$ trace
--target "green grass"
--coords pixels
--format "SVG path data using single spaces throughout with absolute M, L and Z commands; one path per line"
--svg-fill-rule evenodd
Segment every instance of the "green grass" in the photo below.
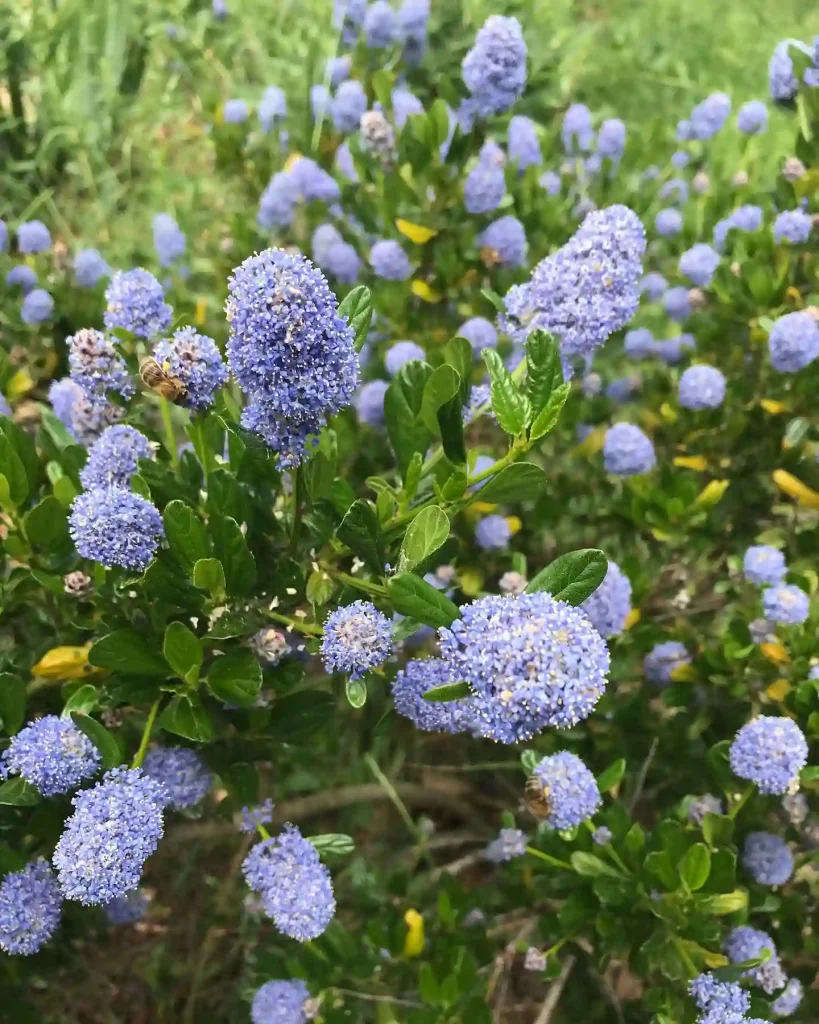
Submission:
M 114 261 L 124 264 L 150 251 L 150 217 L 162 208 L 175 212 L 193 238 L 228 233 L 230 216 L 256 215 L 249 197 L 215 172 L 207 127 L 221 101 L 236 95 L 255 105 L 265 84 L 278 83 L 287 91 L 298 139 L 305 117 L 307 90 L 338 43 L 330 24 L 331 0 L 285 0 L 230 0 L 231 18 L 215 24 L 207 1 L 57 0 L 29 5 L 9 19 L 26 46 L 26 109 L 31 122 L 39 118 L 35 150 L 23 164 L 10 164 L 0 205 L 11 220 L 40 214 L 59 230 L 70 249 L 81 243 L 101 245 Z M 553 130 L 560 111 L 572 100 L 582 100 L 601 116 L 619 115 L 628 123 L 630 144 L 644 151 L 646 163 L 666 161 L 673 148 L 673 125 L 710 91 L 721 88 L 733 96 L 735 108 L 748 99 L 767 97 L 767 61 L 777 40 L 792 35 L 808 38 L 819 31 L 819 10 L 806 0 L 782 0 L 774 7 L 763 0 L 733 0 L 719 4 L 681 4 L 676 0 L 600 0 L 583 4 L 566 0 L 525 0 L 505 6 L 525 23 L 534 74 L 544 87 L 525 107 Z M 497 5 L 487 0 L 467 0 L 458 6 L 466 26 L 458 47 Z M 433 25 L 455 10 L 450 0 L 433 4 Z M 168 23 L 183 26 L 185 38 L 175 43 L 165 36 Z M 784 118 L 774 112 L 770 132 L 788 131 Z M 736 147 L 720 140 L 727 161 L 737 160 Z M 23 207 L 23 183 L 34 186 L 35 198 Z M 53 171 L 56 161 L 65 161 L 64 174 L 55 186 Z M 755 158 L 762 159 L 777 146 L 761 144 Z M 559 153 L 546 154 L 547 164 L 557 164 Z M 144 74 L 137 78 L 144 44 Z M 457 52 L 450 72 L 457 75 Z

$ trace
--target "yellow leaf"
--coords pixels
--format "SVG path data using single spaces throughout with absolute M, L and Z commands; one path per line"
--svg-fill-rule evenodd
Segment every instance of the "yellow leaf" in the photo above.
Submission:
M 27 369 L 21 368 L 15 372 L 7 384 L 6 393 L 7 397 L 12 400 L 20 397 L 30 391 L 34 387 L 34 382 Z
M 411 290 L 414 295 L 427 302 L 432 303 L 440 301 L 441 295 L 431 289 L 429 285 L 425 282 L 420 280 L 414 280 L 411 286 Z
M 651 532 L 655 539 L 661 542 L 667 542 L 671 540 L 671 535 L 656 528 L 652 528 Z
M 700 493 L 696 499 L 695 504 L 708 507 L 718 504 L 730 484 L 730 480 L 711 480 Z
M 765 658 L 775 664 L 786 664 L 789 660 L 789 656 L 787 651 L 782 644 L 775 642 L 769 642 L 760 644 L 760 651 Z
M 492 503 L 478 501 L 473 503 L 470 508 L 471 511 L 483 515 L 492 513 L 497 508 L 496 504 Z
M 687 663 L 676 666 L 670 673 L 672 679 L 676 681 L 692 682 L 698 678 L 695 670 L 691 664 Z
M 632 608 L 629 612 L 625 620 L 624 629 L 628 630 L 638 623 L 641 617 L 641 611 L 637 608 Z
M 207 298 L 204 296 L 199 296 L 196 301 L 194 317 L 194 321 L 197 326 L 201 326 L 205 323 L 207 311 Z
M 707 954 L 703 957 L 705 965 L 713 969 L 729 965 L 729 960 L 725 955 L 707 950 Z
M 772 415 L 778 415 L 785 411 L 786 407 L 785 404 L 779 401 L 767 399 L 762 399 L 760 402 L 761 407 L 767 412 Z
M 678 467 L 687 468 L 697 471 L 704 471 L 707 467 L 707 460 L 701 456 L 680 456 L 673 459 L 673 464 Z
M 771 699 L 775 701 L 782 701 L 792 688 L 787 679 L 778 679 L 766 689 L 766 695 Z
M 288 157 L 285 163 L 284 168 L 285 171 L 290 171 L 298 160 L 302 158 L 302 154 L 298 152 L 292 152 Z
M 33 674 L 42 678 L 53 679 L 74 679 L 86 676 L 94 672 L 95 668 L 88 664 L 88 656 L 90 645 L 85 646 L 63 646 L 54 648 L 48 651 L 32 669 Z
M 506 521 L 510 529 L 512 535 L 515 535 L 522 527 L 522 523 L 520 518 L 516 516 L 507 516 Z
M 819 508 L 819 493 L 813 490 L 789 473 L 783 470 L 775 470 L 772 475 L 774 483 L 787 494 L 797 500 L 798 504 L 813 508 Z
M 606 432 L 604 428 L 598 428 L 590 432 L 588 436 L 573 449 L 573 454 L 580 455 L 588 455 L 595 454 L 601 450 L 603 445 Z
M 792 285 L 786 291 L 786 296 L 794 301 L 799 308 L 802 308 L 804 304 L 800 291 Z
M 667 401 L 660 406 L 660 412 L 664 420 L 672 423 L 676 421 L 678 417 L 677 413 L 671 405 Z
M 394 222 L 399 232 L 416 244 L 420 245 L 424 245 L 438 233 L 437 230 L 425 227 L 399 218 Z
M 408 909 L 404 915 L 404 919 L 408 929 L 404 945 L 403 954 L 407 957 L 416 957 L 423 951 L 425 944 L 424 919 L 415 909 Z
M 461 589 L 466 596 L 475 598 L 479 595 L 483 585 L 484 577 L 482 572 L 475 568 L 468 568 L 458 573 L 458 581 Z

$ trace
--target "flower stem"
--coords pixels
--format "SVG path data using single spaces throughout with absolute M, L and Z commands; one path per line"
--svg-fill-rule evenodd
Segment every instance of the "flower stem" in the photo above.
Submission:
M 160 402 L 160 409 L 164 432 L 164 442 L 169 454 L 172 468 L 176 472 L 179 465 L 179 460 L 171 411 L 171 405 L 167 399 L 161 397 Z
M 357 589 L 361 590 L 374 596 L 383 597 L 387 594 L 383 586 L 356 577 L 340 570 L 330 567 L 324 566 L 323 568 L 332 576 L 340 582 Z
M 291 555 L 296 552 L 298 545 L 302 522 L 303 513 L 304 483 L 303 470 L 301 466 L 298 466 L 293 475 L 293 487 L 294 509 L 291 536 L 289 547 L 289 551 Z
M 311 623 L 301 622 L 291 617 L 278 613 L 270 611 L 266 613 L 268 617 L 292 630 L 303 633 L 310 636 L 323 636 L 323 629 L 319 624 Z
M 754 791 L 754 784 L 750 782 L 737 801 L 732 805 L 728 811 L 728 817 L 734 819 L 744 806 Z
M 146 753 L 154 723 L 162 700 L 161 696 L 155 700 L 149 712 L 143 732 L 140 744 L 132 762 L 131 768 L 137 768 L 141 766 Z
M 531 846 L 526 846 L 526 852 L 543 860 L 553 866 L 566 870 L 573 871 L 572 865 L 567 862 L 554 857 L 543 852 Z

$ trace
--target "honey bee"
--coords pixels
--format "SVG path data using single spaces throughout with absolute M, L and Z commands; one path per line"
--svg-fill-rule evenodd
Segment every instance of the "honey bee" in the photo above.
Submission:
M 176 377 L 167 372 L 153 357 L 145 357 L 139 365 L 139 374 L 142 381 L 146 386 L 166 399 L 176 404 L 184 404 L 187 397 L 187 387 Z
M 530 775 L 527 779 L 524 789 L 524 804 L 529 811 L 537 820 L 544 820 L 548 818 L 551 812 L 551 806 L 548 799 L 548 794 L 541 780 L 536 775 Z

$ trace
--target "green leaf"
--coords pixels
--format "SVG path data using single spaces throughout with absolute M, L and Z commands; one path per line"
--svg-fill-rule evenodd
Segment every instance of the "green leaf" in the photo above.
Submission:
M 383 571 L 386 560 L 386 550 L 381 527 L 376 514 L 371 505 L 362 500 L 357 500 L 348 510 L 337 530 L 337 537 L 360 557 L 372 571 L 380 575 Z
M 40 458 L 33 439 L 29 433 L 7 416 L 0 416 L 0 429 L 7 439 L 23 464 L 28 484 L 27 493 L 35 493 L 39 485 L 42 471 Z
M 333 593 L 335 588 L 335 584 L 329 574 L 321 569 L 313 571 L 308 578 L 306 584 L 305 592 L 307 599 L 314 607 L 324 605 L 329 600 Z
M 593 854 L 580 851 L 576 851 L 571 854 L 570 861 L 575 871 L 580 875 L 586 877 L 594 877 L 605 875 L 621 878 L 621 874 L 606 862 Z
M 607 572 L 608 562 L 603 552 L 597 549 L 582 549 L 560 556 L 543 569 L 531 580 L 526 589 L 528 593 L 544 591 L 556 598 L 575 606 L 580 604 L 593 593 L 602 582 Z
M 529 400 L 519 389 L 496 351 L 492 349 L 486 349 L 481 353 L 489 371 L 492 408 L 499 425 L 508 434 L 515 436 L 521 433 L 529 421 L 531 412 Z
M 446 501 L 454 501 L 462 497 L 467 487 L 468 479 L 465 469 L 459 466 L 446 480 L 441 489 L 441 497 Z
M 530 748 L 526 748 L 521 753 L 521 765 L 526 775 L 530 776 L 543 758 L 538 753 Z
M 193 567 L 192 580 L 197 589 L 208 590 L 214 598 L 219 598 L 225 595 L 225 577 L 221 562 L 215 558 L 205 558 L 197 560 Z
M 425 386 L 432 374 L 432 367 L 419 360 L 411 360 L 402 367 L 391 382 L 385 395 L 385 419 L 388 434 L 402 478 L 406 481 L 408 469 L 414 453 L 424 455 L 434 435 L 425 425 L 420 416 Z
M 678 865 L 678 870 L 682 881 L 689 891 L 695 891 L 701 888 L 708 879 L 711 867 L 711 856 L 708 847 L 703 843 L 695 843 L 687 851 L 681 859 Z
M 608 792 L 618 785 L 624 775 L 626 768 L 626 760 L 621 758 L 616 760 L 606 769 L 601 774 L 597 779 L 598 789 L 603 793 Z
M 49 551 L 67 539 L 69 535 L 66 515 L 62 505 L 53 495 L 49 495 L 27 513 L 24 519 L 24 528 L 29 541 L 35 549 L 42 549 Z
M 76 442 L 64 424 L 49 407 L 42 404 L 38 404 L 40 415 L 40 421 L 46 433 L 50 438 L 59 451 L 61 451 Z
M 460 376 L 459 403 L 462 408 L 467 403 L 470 387 L 470 379 L 472 372 L 474 360 L 474 354 L 470 344 L 464 337 L 456 336 L 449 341 L 442 351 L 446 363 L 454 367 Z
M 27 691 L 26 684 L 22 679 L 11 673 L 0 673 L 0 718 L 2 718 L 3 730 L 9 735 L 16 735 L 24 722 Z
M 331 833 L 308 837 L 308 840 L 321 856 L 348 856 L 354 852 L 355 848 L 354 840 L 349 836 L 345 834 Z
M 165 632 L 163 647 L 163 653 L 166 660 L 177 675 L 182 679 L 192 685 L 196 683 L 202 662 L 202 647 L 198 638 L 184 623 L 176 621 L 169 624 Z
M 131 630 L 124 629 L 115 631 L 98 640 L 91 648 L 89 654 L 89 661 L 91 665 L 127 675 L 164 679 L 170 674 L 168 664 L 155 648 L 141 635 Z
M 533 463 L 519 462 L 505 467 L 498 473 L 489 478 L 474 492 L 472 500 L 478 499 L 482 502 L 498 503 L 526 501 L 538 497 L 546 483 L 546 475 L 543 469 Z
M 428 119 L 434 127 L 433 149 L 436 153 L 447 140 L 449 133 L 449 113 L 447 104 L 443 98 L 439 97 L 433 103 L 428 114 Z
M 411 522 L 403 541 L 399 558 L 398 571 L 411 570 L 421 563 L 442 546 L 449 536 L 450 524 L 446 513 L 438 506 L 431 506 L 422 510 Z
M 731 914 L 747 908 L 748 902 L 748 895 L 746 890 L 738 889 L 730 893 L 721 894 L 700 898 L 698 906 L 705 914 L 718 916 Z
M 72 712 L 71 718 L 75 725 L 83 732 L 99 751 L 102 757 L 103 768 L 107 770 L 122 763 L 122 756 L 118 742 L 112 734 L 99 722 L 87 715 L 79 712 Z
M 506 315 L 506 307 L 504 299 L 496 292 L 488 288 L 482 288 L 481 293 L 495 308 L 499 312 Z
M 667 852 L 658 850 L 650 853 L 645 860 L 645 869 L 662 883 L 665 889 L 669 891 L 675 891 L 678 885 L 678 878 Z
M 309 494 L 313 502 L 329 496 L 335 478 L 338 471 L 338 441 L 336 431 L 326 427 L 321 431 L 319 444 L 307 466 L 305 472 Z
M 257 576 L 255 560 L 249 548 L 243 532 L 235 519 L 229 516 L 218 516 L 211 520 L 211 533 L 213 540 L 215 554 L 223 568 L 227 593 L 232 596 L 246 596 L 252 588 Z
M 53 495 L 64 509 L 69 508 L 79 492 L 71 480 L 68 476 L 62 476 L 55 481 L 53 485 Z
M 15 777 L 0 785 L 0 805 L 19 806 L 33 806 L 39 802 L 40 796 L 37 788 L 20 777 Z
M 236 651 L 216 658 L 208 672 L 207 683 L 213 694 L 224 703 L 244 707 L 252 707 L 256 703 L 262 682 L 262 670 L 256 658 L 248 651 Z
M 25 466 L 5 433 L 0 432 L 0 472 L 6 479 L 8 486 L 8 499 L 15 505 L 21 505 L 29 494 L 29 484 Z
M 194 509 L 180 500 L 173 500 L 166 505 L 163 514 L 165 533 L 171 552 L 180 564 L 190 573 L 198 560 L 209 558 L 211 550 L 206 528 Z
M 458 607 L 443 594 L 421 578 L 410 573 L 400 573 L 390 579 L 387 584 L 388 595 L 395 610 L 424 624 L 435 627 L 449 626 L 461 616 Z
M 371 78 L 371 85 L 374 93 L 385 113 L 390 117 L 392 110 L 392 95 L 393 77 L 387 70 L 381 69 L 373 74 Z
M 87 715 L 96 707 L 98 698 L 98 692 L 96 687 L 88 683 L 80 686 L 69 698 L 63 708 L 61 714 L 61 718 L 68 718 L 75 712 Z
M 547 434 L 553 429 L 568 398 L 571 390 L 571 384 L 565 383 L 558 386 L 552 393 L 545 407 L 535 418 L 530 431 L 530 439 L 534 441 Z
M 175 695 L 160 717 L 158 725 L 166 731 L 196 742 L 208 742 L 214 738 L 214 729 L 212 721 L 206 711 L 196 699 L 185 695 Z
M 371 292 L 366 286 L 358 286 L 350 291 L 339 305 L 338 313 L 347 320 L 354 333 L 354 345 L 356 352 L 360 352 L 365 343 L 370 327 L 373 311 L 373 306 Z
M 558 343 L 554 337 L 544 330 L 538 329 L 528 336 L 526 342 L 527 364 L 526 388 L 536 422 L 538 415 L 547 405 L 554 390 L 563 383 L 563 373 Z
M 314 689 L 310 689 L 279 698 L 273 704 L 265 731 L 265 736 L 277 741 L 290 742 L 307 739 L 336 719 L 336 700 L 332 694 Z
M 463 681 L 432 687 L 423 694 L 423 700 L 433 703 L 446 702 L 451 702 L 472 696 L 472 692 L 468 684 Z
M 367 688 L 366 683 L 362 680 L 357 680 L 347 679 L 345 687 L 346 697 L 350 705 L 356 709 L 363 707 L 367 699 Z
M 726 846 L 731 841 L 734 829 L 734 821 L 726 815 L 717 814 L 709 811 L 704 817 L 702 824 L 702 830 L 705 841 L 712 847 Z
M 425 385 L 423 395 L 420 413 L 420 418 L 429 431 L 434 435 L 440 434 L 440 427 L 438 417 L 439 409 L 448 403 L 459 393 L 460 385 L 460 375 L 455 368 L 447 364 L 443 364 L 434 370 Z

